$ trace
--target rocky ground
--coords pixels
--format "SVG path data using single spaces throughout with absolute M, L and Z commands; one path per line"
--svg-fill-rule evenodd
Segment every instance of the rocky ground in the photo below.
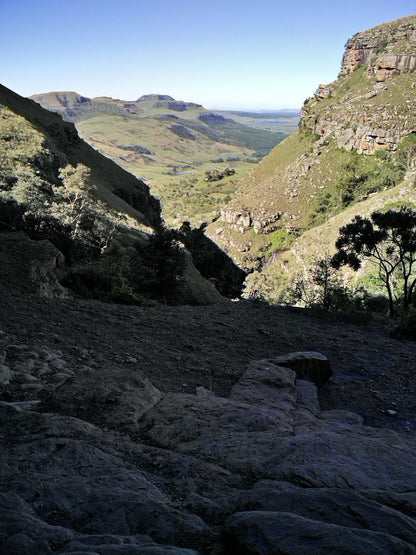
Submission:
M 231 302 L 203 307 L 130 307 L 64 297 L 39 296 L 40 275 L 12 280 L 14 268 L 2 260 L 0 287 L 0 497 L 0 554 L 55 553 L 101 554 L 194 553 L 415 553 L 416 517 L 416 420 L 414 343 L 393 338 L 389 333 L 390 322 L 378 316 L 367 322 L 351 323 L 340 317 L 315 316 L 305 311 L 245 302 Z M 318 388 L 319 404 L 315 385 L 296 379 L 293 371 L 280 367 L 274 357 L 296 351 L 319 351 L 331 360 L 334 374 L 328 384 Z
M 334 374 L 329 383 L 319 389 L 320 404 L 324 410 L 337 408 L 354 411 L 363 416 L 365 424 L 416 434 L 416 361 L 414 357 L 414 342 L 395 338 L 390 333 L 392 325 L 388 318 L 376 314 L 368 321 L 348 323 L 348 317 L 328 315 L 315 315 L 303 310 L 242 301 L 201 307 L 132 307 L 71 298 L 48 300 L 37 295 L 14 294 L 8 290 L 2 293 L 1 313 L 4 347 L 9 342 L 27 345 L 27 350 L 46 349 L 65 361 L 65 369 L 71 375 L 81 367 L 97 368 L 104 373 L 115 366 L 124 372 L 141 371 L 163 392 L 195 393 L 197 386 L 203 386 L 221 396 L 227 396 L 251 360 L 273 357 L 293 351 L 318 351 L 326 355 L 332 363 Z M 31 395 L 16 391 L 23 399 Z

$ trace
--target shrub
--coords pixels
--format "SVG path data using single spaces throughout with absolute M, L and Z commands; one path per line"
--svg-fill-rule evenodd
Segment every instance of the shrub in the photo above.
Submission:
M 346 310 L 352 308 L 353 302 L 351 293 L 346 286 L 342 283 L 338 272 L 331 265 L 331 257 L 325 256 L 324 258 L 316 259 L 313 266 L 309 268 L 306 276 L 299 275 L 295 277 L 294 284 L 289 291 L 288 300 L 289 304 L 298 304 L 310 308 L 318 308 L 326 312 L 331 311 Z
M 405 338 L 416 340 L 416 308 L 412 306 L 406 311 L 401 312 L 398 317 L 396 326 L 393 333 L 396 337 Z

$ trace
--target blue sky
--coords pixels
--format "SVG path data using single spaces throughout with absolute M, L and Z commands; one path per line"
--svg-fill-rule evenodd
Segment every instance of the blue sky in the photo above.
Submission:
M 304 99 L 315 91 L 319 83 L 331 81 L 337 77 L 345 43 L 350 36 L 373 25 L 416 12 L 415 0 L 351 0 L 342 3 L 332 0 L 239 0 L 122 0 L 118 1 L 102 0 L 0 0 L 0 82 L 24 96 L 54 90 L 74 90 L 86 96 L 106 95 L 131 101 L 147 93 L 169 94 L 178 99 L 197 102 L 209 108 L 271 109 L 300 107 Z

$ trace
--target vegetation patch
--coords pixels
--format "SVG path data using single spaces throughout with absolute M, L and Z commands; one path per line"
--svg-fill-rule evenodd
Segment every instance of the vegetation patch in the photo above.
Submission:
M 309 227 L 319 224 L 345 209 L 348 206 L 366 199 L 371 194 L 393 187 L 402 181 L 405 173 L 405 168 L 398 155 L 384 150 L 379 150 L 372 156 L 358 154 L 355 150 L 349 151 L 336 147 L 338 158 L 341 162 L 337 177 L 324 188 L 319 191 L 313 200 L 311 212 L 309 218 Z

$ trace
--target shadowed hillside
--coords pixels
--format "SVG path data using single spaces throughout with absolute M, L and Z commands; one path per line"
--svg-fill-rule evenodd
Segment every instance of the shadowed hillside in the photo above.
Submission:
M 63 122 L 60 116 L 42 108 L 34 101 L 22 98 L 6 88 L 0 87 L 0 153 L 1 157 L 0 180 L 0 229 L 4 231 L 24 231 L 34 239 L 47 239 L 64 254 L 66 262 L 61 271 L 61 283 L 80 294 L 120 302 L 146 304 L 150 302 L 187 303 L 195 304 L 221 301 L 221 296 L 212 284 L 204 279 L 195 268 L 190 254 L 174 234 L 164 226 L 159 200 L 152 196 L 147 185 L 98 152 L 79 137 L 73 123 Z M 208 275 L 217 276 L 215 269 Z M 212 252 L 219 251 L 213 244 Z

